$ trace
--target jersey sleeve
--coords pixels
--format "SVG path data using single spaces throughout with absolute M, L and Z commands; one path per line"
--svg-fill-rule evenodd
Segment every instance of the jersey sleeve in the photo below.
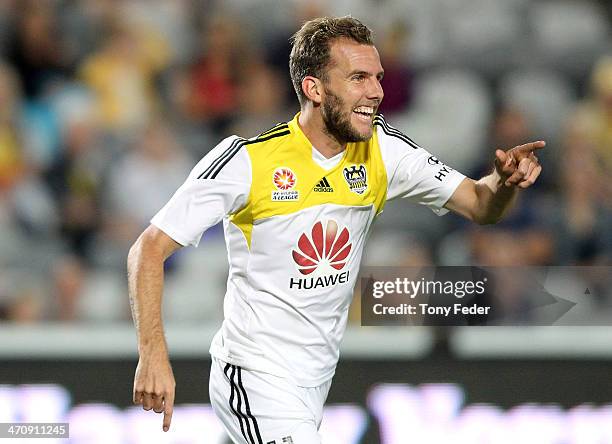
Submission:
M 204 231 L 222 220 L 225 216 L 235 213 L 246 204 L 250 191 L 252 176 L 250 159 L 246 150 L 241 143 L 244 139 L 233 136 L 225 139 L 205 156 L 192 170 L 186 180 L 162 209 L 151 219 L 151 223 L 163 231 L 182 246 L 190 245 L 197 246 Z
M 385 120 L 380 115 L 376 117 L 375 122 L 380 149 L 387 173 L 388 183 L 387 200 L 398 198 L 406 198 L 413 202 L 427 206 L 438 215 L 445 215 L 448 211 L 444 206 L 461 182 L 465 179 L 464 175 L 445 164 L 426 150 L 421 147 L 400 131 L 387 124 Z

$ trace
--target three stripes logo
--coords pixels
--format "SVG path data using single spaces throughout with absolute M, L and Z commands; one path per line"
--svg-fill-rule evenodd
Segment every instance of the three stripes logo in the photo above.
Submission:
M 251 412 L 249 400 L 245 389 L 242 382 L 242 368 L 228 363 L 224 368 L 224 373 L 230 384 L 231 388 L 231 392 L 229 400 L 229 405 L 232 412 L 238 420 L 241 433 L 246 443 L 253 444 L 263 444 L 263 442 L 257 420 Z
M 315 186 L 313 189 L 314 192 L 323 192 L 325 193 L 334 192 L 333 188 L 330 184 L 326 177 L 323 177 Z
M 388 124 L 384 118 L 383 114 L 377 114 L 374 119 L 374 125 L 379 127 L 386 135 L 401 140 L 413 149 L 420 149 L 419 145 L 406 135 L 397 129 Z

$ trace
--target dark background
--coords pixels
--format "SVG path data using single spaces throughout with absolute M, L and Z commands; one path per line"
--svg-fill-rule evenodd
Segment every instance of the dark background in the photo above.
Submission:
M 612 403 L 612 385 L 608 382 L 612 371 L 612 362 L 608 360 L 525 360 L 518 359 L 496 360 L 459 360 L 440 355 L 419 361 L 407 360 L 362 360 L 342 359 L 339 364 L 328 399 L 328 404 L 349 402 L 364 405 L 368 389 L 376 383 L 391 382 L 411 384 L 450 382 L 458 384 L 465 389 L 466 404 L 479 403 L 489 403 L 508 408 L 525 403 L 556 403 L 568 408 L 584 403 Z M 136 360 L 5 360 L 0 367 L 0 382 L 11 384 L 40 383 L 52 383 L 64 386 L 73 396 L 72 405 L 95 401 L 115 404 L 121 408 L 130 405 Z M 176 382 L 176 403 L 209 403 L 208 380 L 211 361 L 202 359 L 177 359 L 172 361 Z

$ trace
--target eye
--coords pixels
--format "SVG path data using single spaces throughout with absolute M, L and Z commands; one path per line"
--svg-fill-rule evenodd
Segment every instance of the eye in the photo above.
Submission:
M 366 78 L 365 77 L 363 74 L 356 74 L 352 76 L 351 79 L 353 81 L 361 82 L 362 81 Z

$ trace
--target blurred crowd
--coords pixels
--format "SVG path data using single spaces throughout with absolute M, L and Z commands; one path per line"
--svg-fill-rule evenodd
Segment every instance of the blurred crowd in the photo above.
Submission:
M 228 134 L 252 137 L 276 123 L 291 119 L 299 107 L 288 75 L 289 38 L 308 17 L 352 14 L 373 28 L 385 71 L 383 112 L 387 120 L 450 165 L 474 178 L 490 172 L 495 148 L 509 148 L 525 141 L 544 139 L 549 143 L 540 157 L 545 169 L 536 186 L 521 194 L 517 206 L 501 225 L 476 227 L 453 215 L 441 217 L 401 201 L 388 204 L 378 223 L 364 260 L 367 265 L 610 265 L 612 253 L 612 19 L 605 2 L 561 0 L 346 0 L 331 2 L 304 0 L 0 0 L 0 319 L 27 322 L 46 320 L 85 321 L 119 321 L 129 319 L 125 271 L 127 249 L 181 183 L 195 163 Z M 165 316 L 178 321 L 219 320 L 227 268 L 221 230 L 216 228 L 207 233 L 201 247 L 178 252 L 167 264 Z

